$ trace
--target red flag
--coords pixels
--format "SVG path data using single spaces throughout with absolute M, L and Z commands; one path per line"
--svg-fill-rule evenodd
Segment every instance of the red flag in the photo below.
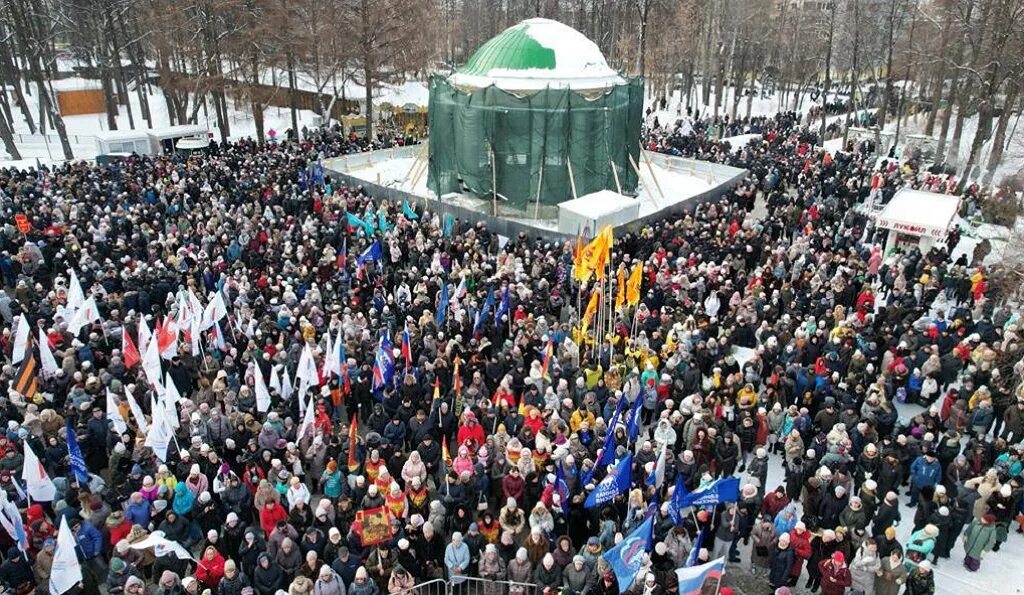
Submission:
M 140 363 L 141 357 L 137 347 L 136 346 L 125 328 L 122 328 L 122 351 L 124 363 L 126 368 L 130 368 Z

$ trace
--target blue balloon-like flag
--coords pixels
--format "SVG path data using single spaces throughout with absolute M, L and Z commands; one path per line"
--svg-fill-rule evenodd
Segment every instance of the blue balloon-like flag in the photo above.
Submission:
M 584 504 L 585 508 L 591 508 L 602 505 L 613 500 L 616 496 L 629 489 L 631 482 L 631 470 L 633 458 L 632 454 L 628 454 L 618 462 L 588 496 Z
M 74 429 L 71 424 L 70 419 L 66 423 L 67 444 L 70 466 L 72 471 L 80 485 L 86 485 L 89 483 L 90 475 L 79 445 L 77 439 Z
M 632 585 L 644 561 L 644 554 L 652 548 L 653 517 L 649 517 L 615 546 L 602 555 L 617 577 L 620 594 L 626 592 Z

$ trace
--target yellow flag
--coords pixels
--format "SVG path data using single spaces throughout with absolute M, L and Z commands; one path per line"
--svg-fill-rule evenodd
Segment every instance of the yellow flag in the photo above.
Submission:
M 629 279 L 626 284 L 626 301 L 630 306 L 634 306 L 638 304 L 640 300 L 640 293 L 643 269 L 643 263 L 638 262 L 631 273 Z
M 610 251 L 613 241 L 613 232 L 611 226 L 605 226 L 597 236 L 584 247 L 581 260 L 584 276 L 580 281 L 585 281 L 589 278 L 591 274 L 595 274 L 599 280 L 604 279 L 604 269 L 610 257 Z
M 616 281 L 617 290 L 615 300 L 615 306 L 616 310 L 620 310 L 625 303 L 625 268 L 621 264 L 617 272 L 617 283 Z
M 595 289 L 590 298 L 583 317 L 582 330 L 584 334 L 589 330 L 590 323 L 597 310 L 601 297 L 601 293 L 600 289 Z

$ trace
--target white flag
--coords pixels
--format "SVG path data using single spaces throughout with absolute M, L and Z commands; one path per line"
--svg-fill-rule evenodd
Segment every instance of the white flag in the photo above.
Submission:
M 101 320 L 98 308 L 94 297 L 89 297 L 76 312 L 69 323 L 68 332 L 73 336 L 78 334 L 81 328 L 95 321 Z
M 24 445 L 24 460 L 22 470 L 22 480 L 26 482 L 27 493 L 33 501 L 42 502 L 51 502 L 55 499 L 56 489 L 54 484 L 47 474 L 40 460 L 26 441 Z
M 173 432 L 166 418 L 167 417 L 165 409 L 154 401 L 151 401 L 152 417 L 152 422 L 144 444 L 152 449 L 153 451 L 162 462 L 166 462 L 167 458 L 167 451 L 171 441 Z
M 152 333 L 146 321 L 144 316 L 140 315 L 139 320 L 138 341 L 137 348 L 140 354 L 145 354 L 152 336 Z
M 319 375 L 317 370 L 314 356 L 311 348 L 307 342 L 300 357 L 296 374 L 296 378 L 307 381 L 311 384 L 319 384 Z
M 296 442 L 302 440 L 307 432 L 312 428 L 315 416 L 315 403 L 316 395 L 311 395 L 308 404 L 305 408 L 305 413 L 296 438 Z
M 12 355 L 12 364 L 16 365 L 23 361 L 28 350 L 30 333 L 30 324 L 23 313 L 15 321 L 17 326 L 14 339 Z
M 60 368 L 57 363 L 49 344 L 49 340 L 44 329 L 39 329 L 39 345 L 41 365 L 45 376 L 50 376 L 56 373 Z
M 194 559 L 184 547 L 177 542 L 165 538 L 162 531 L 156 530 L 149 534 L 145 539 L 132 543 L 130 547 L 133 549 L 145 549 L 150 547 L 154 547 L 154 552 L 157 557 L 163 557 L 169 555 L 173 555 L 182 560 L 190 560 Z
M 158 341 L 152 338 L 148 343 L 146 350 L 143 355 L 142 362 L 143 369 L 147 378 L 155 387 L 161 385 L 162 376 L 160 356 Z
M 222 319 L 227 316 L 227 309 L 221 292 L 215 292 L 206 307 L 203 314 L 203 330 L 207 329 Z
M 284 395 L 281 378 L 278 366 L 272 366 L 271 368 L 269 384 L 269 388 L 276 390 L 279 395 Z
M 340 329 L 336 339 L 332 345 L 328 340 L 328 347 L 326 351 L 327 354 L 325 359 L 324 370 L 325 376 L 334 375 L 338 377 L 342 377 L 342 367 L 341 356 L 343 344 L 342 341 L 342 333 Z M 329 330 L 327 335 L 329 339 Z
M 159 402 L 164 408 L 166 415 L 166 419 L 171 427 L 176 431 L 180 426 L 176 405 L 181 399 L 180 394 L 169 372 L 168 372 L 165 378 L 165 389 L 162 397 Z
M 284 400 L 289 400 L 293 393 L 293 381 L 291 378 L 286 366 L 285 365 L 281 380 L 281 387 L 280 394 Z
M 121 414 L 113 395 L 109 389 L 106 392 L 106 412 L 108 419 L 112 422 L 113 428 L 118 434 L 122 435 L 126 433 L 127 429 L 127 425 L 125 420 Z
M 85 301 L 84 291 L 74 270 L 69 270 L 70 277 L 67 295 L 67 316 L 72 316 L 77 309 L 81 307 Z
M 129 408 L 136 423 L 140 433 L 145 434 L 148 432 L 148 423 L 147 423 L 143 412 L 132 394 L 126 390 L 125 393 Z
M 49 591 L 51 595 L 61 595 L 72 588 L 83 580 L 82 570 L 75 551 L 76 545 L 75 539 L 67 522 L 67 517 L 62 516 L 56 547 L 53 559 L 49 583 Z
M 258 361 L 253 361 L 254 371 L 254 377 L 255 393 L 257 408 L 259 412 L 264 413 L 269 410 L 271 403 L 271 398 Z

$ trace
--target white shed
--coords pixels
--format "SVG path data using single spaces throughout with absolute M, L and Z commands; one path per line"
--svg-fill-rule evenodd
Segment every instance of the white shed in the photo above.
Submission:
M 614 227 L 639 219 L 640 200 L 608 190 L 601 190 L 559 204 L 558 227 L 559 232 L 576 236 L 582 232 L 591 236 L 606 225 Z
M 922 252 L 927 252 L 937 243 L 944 242 L 947 235 L 957 216 L 961 200 L 955 196 L 911 189 L 905 187 L 896 192 L 892 199 L 875 218 L 876 227 L 889 230 L 888 237 L 885 248 L 886 252 L 897 246 L 909 247 L 914 246 L 919 247 Z
M 206 126 L 194 125 L 179 125 L 161 128 L 149 129 L 103 131 L 95 133 L 97 154 L 127 154 L 136 153 L 142 155 L 156 155 L 174 152 L 178 139 L 197 137 L 208 138 L 210 132 Z

